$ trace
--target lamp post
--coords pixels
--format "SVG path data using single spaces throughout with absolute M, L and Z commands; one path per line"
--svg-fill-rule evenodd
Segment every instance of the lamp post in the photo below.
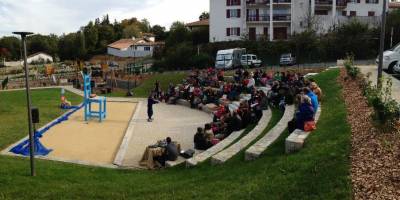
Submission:
M 13 34 L 20 35 L 22 40 L 23 48 L 24 67 L 25 73 L 25 77 L 26 97 L 27 102 L 28 120 L 29 135 L 30 153 L 30 162 L 31 176 L 35 176 L 34 155 L 34 138 L 32 118 L 31 101 L 30 93 L 29 80 L 29 70 L 27 64 L 27 56 L 26 41 L 26 37 L 29 35 L 34 34 L 30 32 L 13 32 Z
M 385 39 L 385 35 L 386 17 L 386 6 L 387 0 L 383 0 L 383 4 L 382 19 L 381 25 L 380 42 L 380 47 L 379 58 L 378 71 L 377 84 L 378 88 L 381 88 L 382 84 L 381 82 L 383 66 L 383 56 Z

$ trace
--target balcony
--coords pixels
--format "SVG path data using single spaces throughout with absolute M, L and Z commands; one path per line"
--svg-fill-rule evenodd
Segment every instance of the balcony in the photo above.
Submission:
M 291 21 L 291 15 L 289 14 L 274 14 L 273 17 L 273 21 L 285 22 L 286 21 Z
M 316 0 L 315 3 L 316 6 L 323 7 L 331 7 L 333 4 L 333 0 Z M 347 4 L 348 0 L 337 0 L 336 2 L 336 6 L 339 7 L 343 7 L 347 6 Z
M 270 0 L 247 0 L 246 3 L 248 6 L 254 6 L 265 5 L 270 4 Z
M 273 3 L 276 4 L 281 4 L 279 3 L 286 4 L 290 4 L 292 0 L 273 0 Z
M 247 22 L 267 22 L 271 19 L 270 18 L 269 14 L 262 14 L 258 15 L 248 15 L 247 18 Z
M 269 39 L 269 35 L 267 34 L 254 34 L 256 35 L 249 34 L 248 37 L 249 40 L 254 41 L 268 41 Z

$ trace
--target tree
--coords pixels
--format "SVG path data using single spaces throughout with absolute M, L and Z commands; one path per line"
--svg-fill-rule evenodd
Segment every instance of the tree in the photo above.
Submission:
M 192 31 L 192 36 L 193 44 L 195 45 L 208 43 L 209 41 L 209 27 L 199 27 L 201 28 L 197 28 Z
M 165 27 L 163 27 L 159 25 L 154 25 L 151 29 L 151 31 L 150 32 L 154 34 L 157 41 L 162 41 L 166 39 L 166 36 Z
M 208 12 L 204 12 L 199 16 L 199 20 L 202 20 L 209 19 L 209 17 L 210 17 Z
M 179 22 L 177 21 L 172 24 L 170 28 L 169 34 L 166 40 L 166 46 L 169 47 L 176 45 L 183 42 L 191 40 L 191 36 L 190 33 L 183 22 Z
M 139 37 L 140 33 L 140 29 L 136 24 L 132 24 L 130 25 L 129 25 L 123 29 L 123 37 L 126 38 Z
M 146 19 L 142 19 L 140 23 L 139 24 L 139 29 L 140 29 L 142 33 L 146 33 L 150 32 L 151 28 L 150 22 Z
M 20 58 L 21 53 L 20 51 L 21 43 L 19 38 L 12 36 L 11 37 L 5 36 L 7 37 L 0 38 L 0 49 L 7 49 L 5 50 L 9 53 L 4 53 L 4 57 L 7 59 L 12 60 L 19 60 Z
M 89 22 L 89 23 L 84 29 L 85 45 L 87 50 L 89 54 L 93 54 L 95 51 L 97 46 L 98 40 L 98 30 L 96 26 L 94 26 L 92 22 Z

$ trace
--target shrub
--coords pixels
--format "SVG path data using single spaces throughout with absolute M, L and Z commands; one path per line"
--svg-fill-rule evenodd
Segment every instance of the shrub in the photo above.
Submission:
M 349 76 L 354 79 L 355 79 L 359 76 L 360 72 L 359 68 L 355 67 L 354 64 L 354 56 L 350 54 L 348 54 L 344 62 L 344 65 L 346 69 L 348 76 Z
M 374 108 L 374 113 L 375 117 L 381 125 L 383 125 L 385 129 L 392 130 L 396 129 L 395 124 L 400 118 L 400 105 L 392 97 L 391 89 L 392 87 L 392 81 L 389 77 L 388 79 L 382 78 L 380 81 L 385 84 L 380 88 L 376 86 L 372 85 L 372 83 L 369 79 L 370 74 L 368 74 L 366 78 L 362 80 L 363 92 L 367 99 L 369 105 Z

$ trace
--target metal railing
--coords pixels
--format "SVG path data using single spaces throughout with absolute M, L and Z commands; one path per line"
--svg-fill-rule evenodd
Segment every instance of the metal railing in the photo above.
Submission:
M 273 16 L 273 20 L 276 21 L 290 21 L 291 19 L 291 15 L 289 14 L 274 14 Z
M 269 14 L 262 14 L 260 15 L 248 15 L 247 17 L 247 21 L 249 22 L 268 21 L 270 20 L 270 18 Z

